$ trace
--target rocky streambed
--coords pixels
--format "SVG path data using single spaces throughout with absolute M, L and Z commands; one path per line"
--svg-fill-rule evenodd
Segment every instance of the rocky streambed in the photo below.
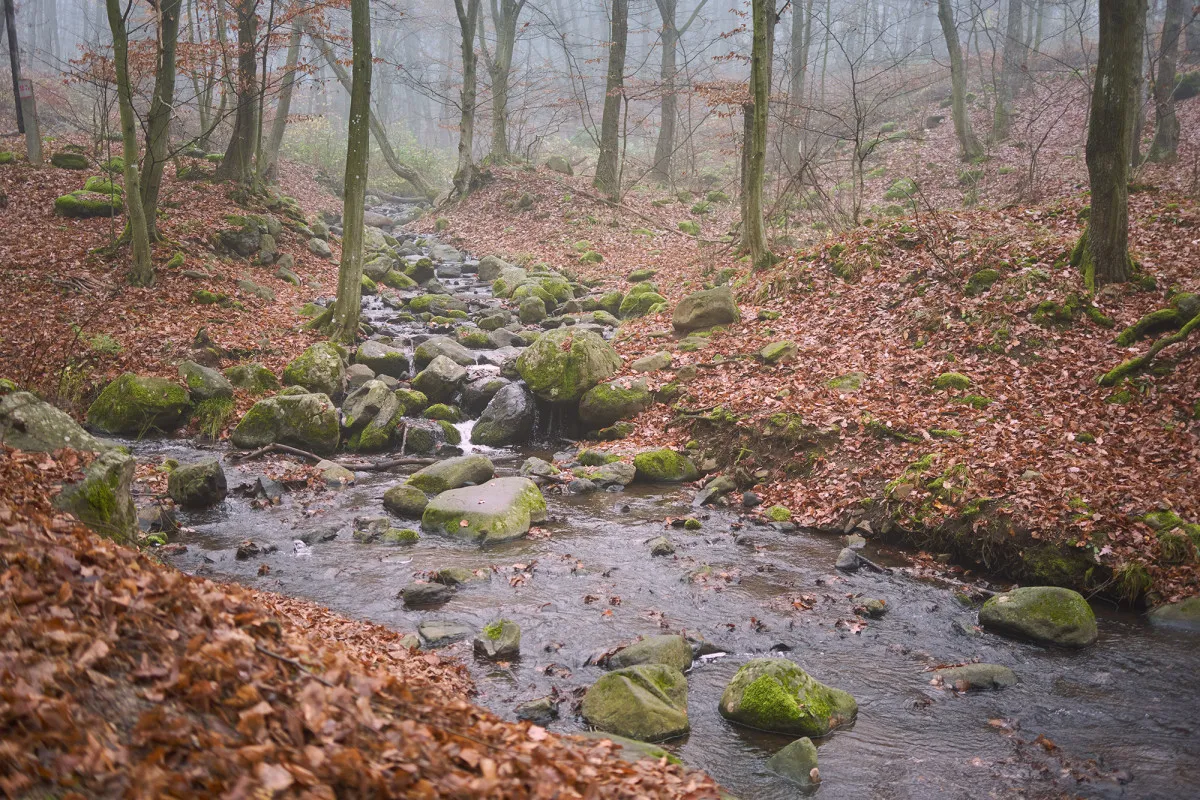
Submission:
M 284 371 L 282 391 L 249 364 L 221 373 L 187 366 L 189 396 L 129 377 L 96 412 L 96 428 L 142 404 L 154 414 L 133 413 L 142 429 L 177 425 L 186 405 L 221 396 L 222 380 L 257 381 L 265 397 L 233 428 L 232 443 L 246 450 L 280 443 L 331 459 L 319 465 L 325 487 L 291 490 L 273 480 L 261 459 L 233 460 L 225 447 L 150 436 L 123 440 L 139 460 L 179 463 L 170 480 L 183 529 L 170 535 L 169 560 L 185 571 L 300 596 L 414 634 L 413 643 L 463 659 L 475 674 L 481 703 L 503 716 L 531 718 L 557 732 L 582 732 L 594 726 L 657 741 L 664 753 L 710 773 L 736 795 L 779 799 L 811 790 L 829 798 L 1002 796 L 1179 797 L 1200 781 L 1198 635 L 1086 603 L 1072 593 L 1001 594 L 982 605 L 996 587 L 948 584 L 912 573 L 898 554 L 851 534 L 845 540 L 751 519 L 732 483 L 711 482 L 700 492 L 688 482 L 717 467 L 698 452 L 651 451 L 617 462 L 600 449 L 581 451 L 566 438 L 589 431 L 619 439 L 623 421 L 653 399 L 643 382 L 609 380 L 621 362 L 606 342 L 619 318 L 644 313 L 664 302 L 651 285 L 624 295 L 589 289 L 549 270 L 520 270 L 493 258 L 477 262 L 433 239 L 391 238 L 379 232 L 365 282 L 364 315 L 373 335 L 353 352 L 317 344 Z M 692 301 L 706 325 L 722 315 L 719 297 Z M 386 470 L 353 470 L 353 463 L 419 458 Z M 161 525 L 163 514 L 143 509 L 143 525 Z

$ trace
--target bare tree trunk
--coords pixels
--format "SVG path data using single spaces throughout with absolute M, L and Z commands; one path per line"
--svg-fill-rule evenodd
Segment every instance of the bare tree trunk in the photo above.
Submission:
M 810 30 L 811 0 L 808 7 L 809 16 L 802 12 L 799 2 L 792 2 L 792 20 L 790 34 L 790 67 L 787 114 L 783 122 L 784 127 L 783 144 L 783 159 L 789 175 L 795 175 L 801 167 L 801 125 L 800 112 L 804 102 L 804 97 L 808 50 L 806 39 L 806 31 Z
M 298 63 L 303 35 L 308 24 L 307 15 L 298 15 L 293 20 L 282 81 L 274 118 L 266 146 L 264 175 L 269 179 L 274 179 L 277 174 L 277 163 L 282 142 L 285 132 L 296 80 L 296 67 Z
M 507 125 L 509 82 L 519 16 L 528 0 L 491 0 L 491 13 L 496 36 L 495 55 L 490 56 L 485 46 L 484 53 L 491 79 L 492 99 L 492 133 L 491 160 L 496 163 L 506 163 L 511 155 L 507 132 Z
M 459 196 L 469 195 L 474 177 L 473 148 L 477 87 L 477 59 L 474 46 L 480 10 L 481 0 L 468 0 L 464 10 L 463 0 L 455 0 L 461 35 L 461 47 L 463 71 L 463 83 L 460 95 L 460 117 L 457 168 L 452 182 Z
M 655 149 L 654 162 L 651 172 L 653 179 L 669 184 L 675 143 L 675 133 L 678 117 L 678 99 L 676 94 L 677 46 L 679 35 L 676 25 L 676 14 L 677 0 L 656 0 L 662 24 L 661 39 L 662 50 L 660 70 L 660 79 L 663 94 L 660 111 L 660 127 Z
M 742 109 L 746 119 L 746 139 L 743 144 L 745 151 L 744 199 L 742 205 L 742 248 L 749 251 L 754 268 L 763 268 L 769 265 L 772 259 L 767 239 L 763 208 L 763 201 L 771 77 L 772 45 L 777 17 L 773 0 L 752 0 L 753 40 L 752 44 L 750 85 L 751 99 Z
M 606 84 L 606 91 L 602 119 L 598 161 L 593 186 L 613 199 L 620 196 L 619 173 L 619 143 L 618 139 L 623 91 L 625 59 L 628 35 L 628 0 L 612 0 L 611 36 Z
M 224 157 L 216 170 L 217 179 L 231 179 L 244 183 L 251 179 L 251 166 L 254 153 L 259 95 L 257 89 L 257 62 L 255 55 L 257 40 L 257 16 L 255 12 L 257 0 L 240 0 L 237 7 L 238 21 L 238 83 L 236 97 L 237 104 L 233 132 Z
M 960 145 L 962 159 L 967 162 L 978 158 L 984 154 L 983 148 L 973 131 L 965 102 L 966 86 L 966 79 L 960 43 L 957 29 L 953 16 L 950 0 L 938 0 L 938 17 L 947 45 L 950 63 L 952 83 L 952 113 L 955 130 Z
M 361 288 L 363 259 L 364 201 L 368 175 L 370 94 L 372 69 L 369 0 L 351 0 L 352 60 L 353 77 L 350 98 L 343 218 L 343 235 L 337 294 L 330 333 L 332 340 L 351 344 L 357 335 L 361 308 Z
M 1012 102 L 1020 83 L 1020 72 L 1023 61 L 1024 41 L 1022 35 L 1022 0 L 1009 0 L 1006 31 L 1002 61 L 1001 76 L 995 88 L 996 96 L 992 133 L 992 141 L 1001 141 L 1008 138 L 1011 128 Z
M 169 130 L 173 109 L 176 75 L 176 48 L 178 37 L 181 0 L 163 0 L 159 7 L 157 60 L 154 91 L 146 124 L 146 146 L 141 173 L 142 182 L 141 191 L 143 210 L 150 239 L 157 240 L 156 219 L 157 204 L 169 148 Z
M 1159 57 L 1153 90 L 1154 94 L 1156 125 L 1155 137 L 1148 156 L 1151 161 L 1176 161 L 1180 132 L 1180 124 L 1176 116 L 1173 96 L 1175 87 L 1178 50 L 1183 14 L 1183 0 L 1166 0 Z
M 1129 160 L 1142 62 L 1142 44 L 1146 15 L 1146 0 L 1100 0 L 1098 61 L 1092 97 L 1086 153 L 1091 191 L 1091 207 L 1087 228 L 1072 253 L 1071 263 L 1082 271 L 1089 292 L 1104 284 L 1128 281 L 1134 272 L 1128 249 L 1128 194 Z
M 151 286 L 156 278 L 150 256 L 149 239 L 145 214 L 142 206 L 138 165 L 137 142 L 132 92 L 128 68 L 128 37 L 125 19 L 122 14 L 120 0 L 106 0 L 106 8 L 113 41 L 113 56 L 122 134 L 124 165 L 125 201 L 131 234 L 132 262 L 129 275 L 130 282 L 136 286 Z

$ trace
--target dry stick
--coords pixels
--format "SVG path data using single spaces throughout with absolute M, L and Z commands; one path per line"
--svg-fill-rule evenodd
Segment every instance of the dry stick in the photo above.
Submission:
M 311 452 L 278 443 L 272 443 L 246 454 L 238 456 L 234 456 L 230 458 L 231 463 L 239 463 L 257 458 L 272 452 L 280 452 L 295 455 L 317 463 L 325 459 Z

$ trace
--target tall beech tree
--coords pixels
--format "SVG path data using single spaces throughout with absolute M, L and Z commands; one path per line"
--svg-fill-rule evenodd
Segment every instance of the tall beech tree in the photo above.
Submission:
M 812 29 L 812 12 L 813 0 L 807 0 L 807 10 L 803 9 L 799 0 L 793 0 L 790 36 L 788 105 L 783 140 L 783 158 L 789 172 L 794 175 L 801 167 L 802 122 L 800 116 L 803 106 Z
M 456 191 L 461 197 L 469 194 L 474 177 L 474 166 L 473 155 L 475 114 L 477 99 L 477 59 L 474 46 L 481 5 L 481 0 L 467 0 L 465 7 L 463 0 L 454 0 L 461 36 L 461 53 L 463 72 L 463 83 L 460 92 L 460 117 L 457 167 L 452 181 Z
M 181 0 L 162 0 L 158 8 L 155 83 L 149 112 L 146 119 L 146 144 L 141 173 L 141 199 L 149 237 L 154 240 L 158 239 L 156 226 L 157 208 L 163 173 L 169 151 L 169 127 L 173 115 L 176 77 L 176 51 L 180 22 Z
M 125 202 L 129 225 L 132 260 L 129 275 L 130 282 L 136 286 L 151 286 L 156 279 L 150 256 L 149 237 L 145 213 L 143 208 L 138 165 L 138 146 L 135 126 L 136 119 L 128 65 L 129 43 L 125 17 L 122 12 L 120 0 L 106 0 L 106 9 L 113 42 L 113 58 L 121 128 L 124 168 Z
M 1180 124 L 1175 112 L 1174 94 L 1179 47 L 1183 18 L 1184 0 L 1166 0 L 1158 61 L 1153 89 L 1155 108 L 1156 125 L 1155 136 L 1147 159 L 1153 161 L 1174 161 L 1177 157 L 1180 129 Z
M 623 98 L 624 73 L 628 34 L 628 0 L 613 0 L 605 99 L 603 109 L 598 161 L 593 186 L 613 199 L 618 197 L 620 193 L 619 144 L 620 115 Z
M 1128 250 L 1128 186 L 1132 141 L 1142 62 L 1142 38 L 1144 34 L 1147 5 L 1146 0 L 1099 0 L 1098 61 L 1093 90 L 1086 148 L 1086 159 L 1091 190 L 1091 207 L 1086 228 L 1072 253 L 1071 263 L 1082 271 L 1085 285 L 1090 291 L 1105 284 L 1128 281 L 1133 275 L 1133 265 Z
M 750 254 L 753 265 L 757 268 L 768 266 L 772 259 L 766 234 L 763 203 L 771 79 L 771 64 L 773 53 L 774 28 L 778 18 L 773 0 L 752 0 L 753 34 L 751 56 L 750 94 L 747 102 L 743 107 L 744 123 L 742 201 L 741 210 L 742 248 Z
M 361 308 L 361 288 L 363 269 L 364 205 L 368 174 L 370 101 L 372 62 L 369 0 L 351 0 L 352 69 L 346 162 L 344 178 L 343 235 L 337 294 L 329 334 L 336 341 L 352 343 L 357 335 Z
M 695 21 L 709 0 L 700 0 L 685 24 L 677 27 L 676 16 L 678 0 L 655 0 L 661 19 L 661 48 L 660 81 L 662 85 L 661 119 L 651 174 L 655 179 L 664 182 L 670 182 L 675 144 L 675 133 L 678 120 L 677 67 L 678 42 Z
M 279 152 L 285 132 L 296 80 L 296 74 L 301 48 L 303 35 L 308 25 L 308 15 L 298 13 L 293 17 L 282 81 L 270 132 L 266 143 L 264 176 L 271 180 L 276 176 Z
M 252 176 L 252 163 L 256 147 L 257 122 L 260 96 L 257 88 L 258 68 L 256 53 L 258 20 L 256 10 L 257 0 L 235 0 L 238 30 L 238 52 L 236 108 L 232 135 L 223 159 L 217 169 L 217 178 L 247 182 Z
M 961 46 L 950 0 L 938 0 L 938 17 L 948 49 L 951 73 L 952 91 L 952 117 L 963 161 L 971 161 L 984 155 L 984 149 L 974 133 L 966 106 L 966 77 Z
M 1022 67 L 1026 62 L 1026 50 L 1022 27 L 1022 0 L 1008 0 L 1007 20 L 1001 68 L 1001 74 L 995 84 L 995 102 L 992 132 L 992 141 L 1001 141 L 1008 138 L 1011 130 L 1013 99 L 1021 84 Z
M 507 131 L 507 123 L 510 76 L 520 14 L 526 5 L 527 0 L 490 0 L 490 9 L 495 35 L 495 48 L 493 52 L 488 49 L 484 33 L 484 26 L 479 26 L 479 37 L 481 48 L 491 81 L 492 139 L 490 157 L 493 162 L 506 163 L 511 155 Z

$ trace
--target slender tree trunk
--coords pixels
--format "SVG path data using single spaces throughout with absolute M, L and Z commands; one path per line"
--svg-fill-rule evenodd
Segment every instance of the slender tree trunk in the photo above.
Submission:
M 217 169 L 216 178 L 221 179 L 231 179 L 246 183 L 251 177 L 252 160 L 254 155 L 259 95 L 257 89 L 257 76 L 258 64 L 255 55 L 257 40 L 257 16 L 255 12 L 257 0 L 238 0 L 238 83 L 236 97 L 237 106 L 232 136 L 224 157 Z
M 768 266 L 772 259 L 766 234 L 763 206 L 763 197 L 771 74 L 772 47 L 776 16 L 774 0 L 752 0 L 753 41 L 752 46 L 750 87 L 751 99 L 742 110 L 747 119 L 746 130 L 747 137 L 742 146 L 746 149 L 742 225 L 742 247 L 750 253 L 752 262 L 757 269 Z
M 263 51 L 261 65 L 262 80 L 258 88 L 253 139 L 253 178 L 255 191 L 262 191 L 263 181 L 266 176 L 266 168 L 264 150 L 263 124 L 266 107 L 265 97 L 268 83 L 268 61 L 270 50 L 270 42 L 275 20 L 276 0 L 270 0 L 266 29 L 263 38 Z
M 675 134 L 678 117 L 678 99 L 676 94 L 677 46 L 679 36 L 676 24 L 677 0 L 657 0 L 662 25 L 661 38 L 662 51 L 660 69 L 660 80 L 663 92 L 660 111 L 660 128 L 656 143 L 654 159 L 651 175 L 655 180 L 670 183 L 673 152 L 675 147 Z
M 353 75 L 350 96 L 349 124 L 344 184 L 343 236 L 337 295 L 330 333 L 332 340 L 351 344 L 357 335 L 361 308 L 361 289 L 363 258 L 364 202 L 368 175 L 371 74 L 372 69 L 369 0 L 351 0 L 352 58 Z
M 801 121 L 800 114 L 804 101 L 805 82 L 807 65 L 807 52 L 806 41 L 807 17 L 803 12 L 799 2 L 793 2 L 790 36 L 790 68 L 787 113 L 784 123 L 783 148 L 783 160 L 789 174 L 794 175 L 801 169 Z M 811 0 L 809 10 L 811 14 Z
M 606 91 L 602 119 L 598 161 L 593 186 L 613 199 L 620 196 L 619 173 L 619 134 L 625 60 L 628 36 L 628 0 L 612 0 L 611 34 L 606 84 Z
M 122 134 L 126 209 L 131 233 L 131 246 L 132 262 L 129 275 L 130 282 L 136 286 L 152 286 L 156 277 L 151 260 L 147 225 L 141 199 L 134 107 L 128 67 L 128 37 L 125 20 L 122 14 L 120 0 L 106 0 L 106 8 L 113 41 L 113 56 Z
M 965 102 L 966 80 L 961 48 L 950 0 L 938 0 L 938 18 L 946 41 L 949 56 L 952 82 L 952 113 L 955 130 L 961 150 L 961 156 L 964 161 L 970 161 L 978 158 L 984 154 L 983 148 L 973 131 Z
M 1187 53 L 1183 62 L 1190 65 L 1200 63 L 1200 10 L 1194 10 L 1187 18 L 1185 26 L 1185 40 Z
M 473 153 L 474 131 L 477 89 L 477 59 L 474 49 L 476 33 L 480 10 L 481 0 L 467 0 L 466 9 L 462 0 L 454 0 L 461 33 L 461 51 L 463 71 L 463 83 L 460 95 L 460 115 L 457 168 L 452 181 L 456 191 L 463 198 L 470 193 L 474 175 Z
M 19 85 L 21 78 L 20 60 L 15 18 L 15 0 L 3 0 L 4 4 L 5 27 L 8 38 L 8 46 L 13 94 L 13 100 L 15 104 L 15 116 L 19 132 L 24 133 L 23 113 L 19 97 L 20 92 Z
M 1178 49 L 1183 17 L 1183 0 L 1166 0 L 1159 56 L 1154 91 L 1156 125 L 1155 137 L 1148 156 L 1151 161 L 1176 161 L 1180 132 L 1180 124 L 1176 116 L 1173 95 L 1175 86 Z
M 1072 254 L 1072 263 L 1082 271 L 1085 284 L 1089 291 L 1106 284 L 1130 280 L 1133 270 L 1128 250 L 1128 196 L 1129 160 L 1142 62 L 1142 43 L 1146 14 L 1146 0 L 1100 0 L 1098 61 L 1092 97 L 1086 153 L 1091 191 L 1091 207 L 1087 228 Z
M 507 131 L 508 99 L 510 75 L 519 17 L 527 0 L 491 0 L 491 11 L 496 37 L 495 53 L 488 64 L 492 87 L 492 133 L 491 160 L 496 163 L 506 163 L 511 155 Z
M 1020 72 L 1023 61 L 1022 12 L 1022 0 L 1009 0 L 1006 30 L 1002 60 L 1001 76 L 995 88 L 996 96 L 992 133 L 992 141 L 1001 141 L 1008 138 L 1011 130 L 1012 103 L 1020 82 Z
M 169 131 L 173 110 L 176 75 L 176 48 L 178 37 L 181 0 L 163 0 L 160 5 L 158 42 L 154 92 L 146 124 L 146 149 L 142 165 L 141 184 L 142 204 L 149 236 L 153 240 L 157 240 L 156 220 L 157 204 L 169 148 Z
M 275 113 L 267 143 L 265 156 L 266 168 L 264 173 L 267 179 L 273 180 L 277 175 L 279 153 L 285 132 L 296 81 L 296 69 L 299 59 L 303 35 L 308 24 L 307 15 L 298 15 L 293 20 L 290 34 L 285 66 Z

